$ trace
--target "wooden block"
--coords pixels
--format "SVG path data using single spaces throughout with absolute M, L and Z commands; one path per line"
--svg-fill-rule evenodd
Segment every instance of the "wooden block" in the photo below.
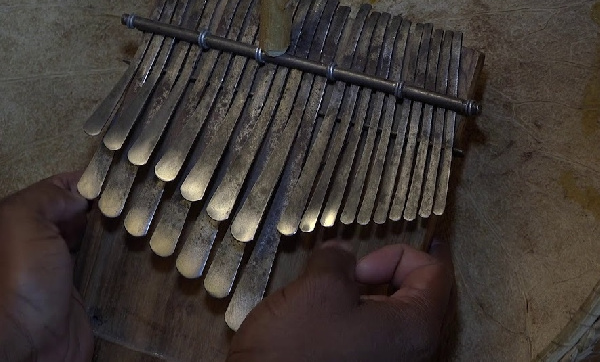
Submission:
M 291 27 L 292 23 L 291 8 L 291 2 L 287 0 L 260 0 L 260 7 L 259 45 L 268 56 L 278 56 L 284 54 L 290 45 Z

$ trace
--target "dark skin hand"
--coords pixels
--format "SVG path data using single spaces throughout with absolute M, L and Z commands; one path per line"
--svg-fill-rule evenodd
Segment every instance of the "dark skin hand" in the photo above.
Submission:
M 432 359 L 436 352 L 453 282 L 452 264 L 448 244 L 434 243 L 428 255 L 405 245 L 391 245 L 374 252 L 357 263 L 347 244 L 340 242 L 328 242 L 314 250 L 304 273 L 294 282 L 268 297 L 251 312 L 232 341 L 228 361 L 418 361 Z M 0 201 L 0 361 L 90 361 L 93 350 L 93 336 L 81 298 L 73 285 L 73 265 L 71 251 L 77 249 L 84 230 L 88 203 L 75 189 L 79 173 L 59 175 L 46 179 Z M 360 296 L 359 284 L 375 285 L 390 284 L 398 290 L 390 296 Z
M 329 242 L 313 252 L 305 271 L 297 280 L 265 299 L 249 314 L 232 341 L 228 362 L 277 361 L 427 361 L 435 357 L 453 283 L 453 270 L 449 248 L 446 243 L 433 242 L 429 255 L 407 246 L 399 244 L 387 246 L 372 253 L 358 262 L 347 246 L 339 242 Z M 374 285 L 388 283 L 399 289 L 390 296 L 360 296 L 359 283 Z
M 88 205 L 87 201 L 77 193 L 75 186 L 80 174 L 62 174 L 37 183 L 0 201 L 0 361 L 83 361 L 92 359 L 93 339 L 89 321 L 79 295 L 73 285 L 73 263 L 70 251 L 77 248 L 84 230 Z

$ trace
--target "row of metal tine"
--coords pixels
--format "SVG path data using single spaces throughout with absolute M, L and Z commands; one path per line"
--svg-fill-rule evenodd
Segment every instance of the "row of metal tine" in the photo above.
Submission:
M 108 217 L 124 216 L 125 229 L 133 236 L 145 236 L 153 226 L 150 244 L 155 253 L 164 257 L 178 252 L 176 267 L 188 279 L 202 276 L 210 255 L 213 261 L 203 281 L 208 292 L 217 297 L 229 296 L 249 240 L 256 241 L 226 314 L 227 323 L 235 330 L 249 311 L 263 296 L 282 234 L 313 230 L 319 220 L 323 226 L 332 226 L 338 219 L 343 223 L 376 223 L 441 214 L 445 207 L 457 112 L 406 99 L 398 101 L 396 96 L 274 64 L 262 64 L 243 56 L 211 50 L 161 35 L 148 33 L 125 74 L 84 125 L 89 135 L 105 134 L 78 186 L 81 194 L 90 199 L 99 197 L 99 209 Z M 432 25 L 414 24 L 400 17 L 371 11 L 370 5 L 362 6 L 352 20 L 349 9 L 332 0 L 299 1 L 295 7 L 290 55 L 382 78 L 399 79 L 430 91 L 457 97 L 462 43 L 462 34 L 432 29 Z M 151 19 L 190 29 L 209 29 L 211 34 L 249 44 L 255 43 L 258 30 L 258 0 L 201 1 L 189 0 L 164 0 L 156 7 Z M 222 236 L 218 228 L 227 224 L 227 230 Z M 181 242 L 184 226 L 190 230 Z

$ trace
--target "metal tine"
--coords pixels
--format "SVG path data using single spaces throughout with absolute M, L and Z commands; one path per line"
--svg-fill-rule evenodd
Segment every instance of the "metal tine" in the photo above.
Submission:
M 433 208 L 433 202 L 435 195 L 435 187 L 438 173 L 440 169 L 440 163 L 442 148 L 442 141 L 444 129 L 444 122 L 446 115 L 446 110 L 442 108 L 436 108 L 433 123 L 431 154 L 429 161 L 429 165 L 427 169 L 427 176 L 425 182 L 419 215 L 425 218 L 431 216 Z M 450 82 L 450 59 L 452 51 L 452 41 L 455 33 L 447 31 L 444 36 L 444 42 L 442 46 L 442 53 L 440 63 L 443 67 L 443 73 L 438 78 L 439 91 L 446 93 Z
M 327 114 L 320 126 L 314 142 L 312 144 L 300 176 L 292 182 L 292 190 L 286 206 L 278 225 L 278 230 L 285 235 L 292 235 L 296 233 L 303 212 L 313 183 L 321 164 L 337 115 L 346 87 L 344 83 L 338 82 L 333 85 L 334 89 L 327 103 L 328 107 Z M 362 5 L 351 26 L 346 27 L 352 29 L 348 36 L 344 30 L 348 46 L 336 54 L 336 62 L 347 68 L 352 66 L 358 69 L 362 69 L 356 49 L 359 43 L 369 42 L 363 39 L 368 36 L 363 33 L 363 28 L 367 17 L 371 9 L 371 5 Z M 321 107 L 326 104 L 322 102 Z
M 187 220 L 192 206 L 191 202 L 183 198 L 179 190 L 183 181 L 183 177 L 179 177 L 175 186 L 175 193 L 170 197 L 164 200 L 161 205 L 162 212 L 159 215 L 156 227 L 151 237 L 150 244 L 151 248 L 157 255 L 165 257 L 169 256 L 173 254 L 181 236 L 186 223 L 192 223 L 191 230 L 177 259 L 177 265 L 182 262 L 179 259 L 191 256 L 187 249 L 194 249 L 198 241 L 211 245 L 215 238 L 206 238 L 212 234 L 216 235 L 218 225 L 215 223 L 207 223 L 205 220 L 207 217 L 204 209 L 201 210 L 201 215 L 193 220 Z M 200 145 L 193 150 L 186 168 L 186 173 L 202 156 L 202 148 Z M 200 275 L 195 275 L 192 267 L 190 265 L 195 261 L 189 262 L 184 261 L 180 273 L 187 278 L 194 278 Z M 152 174 L 147 177 L 162 185 L 164 189 L 165 182 L 157 178 Z M 157 206 L 160 200 L 161 194 L 156 194 L 153 199 Z M 196 254 L 198 259 L 202 256 Z M 205 143 L 201 140 L 201 144 Z
M 120 79 L 107 96 L 97 107 L 92 114 L 84 124 L 84 131 L 89 135 L 94 136 L 99 135 L 107 122 L 111 119 L 118 108 L 119 103 L 121 102 L 128 86 L 131 84 L 134 77 L 142 65 L 142 61 L 146 58 L 155 58 L 158 51 L 157 47 L 153 52 L 153 48 L 152 44 L 158 44 L 162 43 L 163 36 L 155 36 L 149 33 L 144 35 L 142 42 L 131 62 L 126 72 L 122 75 Z M 167 5 L 171 4 L 175 5 L 175 1 L 161 1 L 155 8 L 150 18 L 157 20 L 166 21 L 167 14 L 170 20 L 169 8 Z M 150 67 L 144 71 L 149 71 Z
M 169 70 L 170 74 L 164 77 L 172 77 L 175 83 L 171 88 L 163 103 L 155 115 L 150 118 L 139 136 L 135 139 L 127 155 L 130 162 L 139 166 L 144 165 L 149 161 L 150 157 L 175 111 L 177 105 L 181 102 L 184 92 L 188 87 L 190 79 L 202 52 L 202 47 L 194 46 L 185 42 L 180 42 L 176 45 L 182 48 L 187 54 L 182 61 L 184 61 L 182 67 L 176 67 L 170 65 Z M 206 4 L 201 17 L 197 25 L 197 29 L 205 29 L 209 27 L 213 14 L 219 12 L 215 7 L 219 2 L 220 7 L 224 7 L 225 2 L 208 1 Z
M 112 163 L 114 152 L 107 149 L 101 144 L 97 149 L 77 184 L 78 190 L 83 197 L 89 200 L 92 200 L 98 197 L 101 193 L 105 178 Z
M 325 79 L 321 78 L 322 86 L 314 97 L 315 85 L 311 91 L 311 96 L 308 102 L 297 137 L 293 139 L 294 143 L 289 158 L 282 173 L 280 185 L 276 191 L 264 225 L 258 238 L 256 244 L 242 273 L 226 312 L 225 317 L 227 324 L 236 331 L 247 315 L 261 300 L 265 292 L 276 255 L 281 236 L 277 230 L 277 222 L 290 191 L 290 180 L 298 177 L 302 167 L 302 162 L 307 152 L 314 121 L 325 85 Z M 347 33 L 350 27 L 345 27 L 350 11 L 349 7 L 338 7 L 326 37 L 324 54 L 320 58 L 331 62 L 338 47 L 342 47 L 348 37 Z
M 107 179 L 105 188 L 100 198 L 98 205 L 102 213 L 108 217 L 117 217 L 122 213 L 136 176 L 138 167 L 127 162 L 126 155 L 131 146 L 131 142 L 129 142 L 120 156 L 120 160 L 114 165 Z M 137 138 L 150 118 L 154 116 L 169 92 L 176 73 L 172 78 L 163 77 L 159 83 L 158 90 L 154 92 L 150 98 L 152 106 L 141 114 L 141 119 L 134 131 L 132 138 Z M 202 8 L 185 9 L 193 15 L 186 15 L 186 21 L 196 24 L 198 21 L 202 12 Z M 174 63 L 167 63 L 167 76 L 170 71 L 169 67 L 174 67 L 177 73 L 182 63 Z M 201 7 L 203 3 L 194 3 Z M 185 56 L 185 52 L 181 55 Z
M 225 320 L 227 324 L 232 330 L 237 331 L 244 320 L 249 313 L 262 299 L 266 288 L 281 236 L 274 226 L 267 235 L 261 235 L 255 247 L 236 287 L 231 300 L 225 313 Z
M 456 112 L 446 112 L 446 118 L 444 136 L 444 148 L 442 156 L 442 161 L 440 174 L 438 180 L 438 184 L 434 206 L 434 215 L 442 215 L 446 206 L 446 201 L 452 156 L 456 119 Z M 452 55 L 450 67 L 450 77 L 449 94 L 458 94 L 459 84 L 459 78 L 460 64 L 462 52 L 462 33 L 454 33 L 452 49 Z
M 115 151 L 121 149 L 131 129 L 141 115 L 142 111 L 162 74 L 163 70 L 167 65 L 175 43 L 174 39 L 165 38 L 163 42 L 157 57 L 150 71 L 143 81 L 134 98 L 127 105 L 120 116 L 112 122 L 103 138 L 104 145 L 111 150 Z M 179 4 L 173 17 L 173 22 L 178 25 L 181 25 L 187 17 L 189 1 L 185 1 Z
M 222 97 L 232 97 L 246 60 L 233 61 L 241 57 L 235 57 L 230 53 L 221 53 L 212 51 L 204 53 L 209 55 L 200 61 L 201 66 L 197 73 L 198 77 L 191 92 L 199 97 L 198 105 L 189 104 L 185 105 L 187 110 L 185 118 L 181 122 L 181 128 L 174 138 L 171 146 L 158 162 L 155 168 L 155 173 L 157 177 L 167 182 L 174 180 L 180 172 L 188 154 L 215 104 L 215 98 L 219 97 L 219 105 L 226 105 L 225 101 L 221 102 Z M 253 0 L 242 0 L 241 4 L 237 7 L 236 20 L 230 26 L 228 37 L 239 40 L 246 35 L 240 28 L 254 28 L 257 24 L 249 24 L 245 19 L 247 14 L 254 12 L 253 5 L 257 2 Z M 219 110 L 219 112 L 226 112 L 228 108 Z M 251 40 L 255 38 L 253 33 Z
M 156 229 L 152 235 L 149 246 L 159 255 L 168 256 L 172 254 L 178 241 L 190 208 L 191 204 L 182 198 L 178 191 L 171 198 L 165 201 L 168 212 L 161 214 Z M 137 228 L 147 233 L 163 193 L 166 183 L 152 175 L 148 175 L 142 186 L 148 191 L 139 195 L 143 205 L 148 205 L 130 218 L 125 219 L 126 227 L 129 220 L 131 229 Z M 226 7 L 222 5 L 214 11 L 212 19 L 202 19 L 205 25 L 209 20 L 215 25 L 215 18 L 225 10 L 228 14 L 223 18 L 232 20 L 238 28 L 241 21 L 245 24 L 252 24 L 252 20 L 246 21 L 247 15 L 242 18 L 240 14 L 236 17 L 227 11 L 235 12 L 234 8 L 243 9 L 244 7 L 235 2 L 230 2 Z M 166 141 L 162 143 L 158 153 L 151 162 L 151 168 L 154 169 L 161 155 L 168 151 L 177 140 L 174 136 L 180 131 L 179 124 L 176 122 L 169 128 L 165 137 Z M 256 27 L 249 26 L 252 29 L 245 29 L 243 37 L 244 40 L 253 39 L 256 34 Z M 200 157 L 198 147 L 192 151 L 187 171 Z M 180 107 L 174 117 L 177 121 L 188 111 L 184 107 Z M 193 92 L 185 92 L 182 99 L 183 104 L 189 103 Z M 179 190 L 184 178 L 179 178 L 175 190 Z M 220 27 L 224 24 L 230 24 L 230 21 L 221 19 Z M 227 87 L 236 87 L 228 83 Z M 209 117 L 215 117 L 213 112 Z M 232 66 L 236 67 L 236 61 Z M 189 81 L 189 75 L 185 82 Z M 222 97 L 227 101 L 228 97 Z
M 220 121 L 207 124 L 205 144 L 203 155 L 188 174 L 181 188 L 182 196 L 191 201 L 198 201 L 204 198 L 205 192 L 216 168 L 227 145 L 234 136 L 232 134 L 235 128 L 245 127 L 250 120 L 257 117 L 260 113 L 276 72 L 276 66 L 270 64 L 259 68 L 257 62 L 250 62 L 244 72 L 243 77 L 234 99 L 225 117 Z M 294 19 L 293 34 L 299 33 L 304 23 L 310 2 L 304 1 L 300 5 L 295 13 Z M 244 106 L 247 102 L 250 93 L 252 96 L 252 107 L 243 112 Z M 297 40 L 291 43 L 296 44 Z
M 96 151 L 78 183 L 78 188 L 83 197 L 90 199 L 94 199 L 100 195 L 107 174 L 113 159 L 114 152 L 106 149 L 101 144 Z M 127 90 L 123 99 L 129 99 L 133 98 L 147 75 L 149 73 L 161 47 L 164 37 L 160 36 L 154 36 L 137 70 L 135 80 Z M 167 2 L 161 15 L 161 19 L 170 21 L 173 15 L 177 1 L 173 0 Z M 105 124 L 99 125 L 98 121 L 106 122 L 102 120 L 98 112 L 98 116 L 91 116 L 90 129 L 96 127 L 102 129 Z M 122 107 L 116 110 L 116 115 L 110 115 L 115 119 L 120 117 L 123 111 Z M 101 110 L 99 112 L 105 112 Z
M 379 123 L 382 113 L 383 102 L 385 95 L 381 93 L 375 93 L 371 90 L 363 89 L 360 96 L 365 108 L 358 107 L 352 117 L 355 123 L 353 127 L 343 154 L 341 163 L 336 174 L 329 198 L 321 217 L 321 224 L 331 227 L 342 204 L 342 199 L 350 182 L 350 188 L 340 220 L 346 224 L 353 222 L 362 193 L 362 188 Z M 377 64 L 377 75 L 387 78 L 390 70 L 390 63 L 396 35 L 401 19 L 396 17 L 386 30 L 382 41 L 378 35 L 372 43 L 380 48 L 376 48 L 369 50 L 371 57 L 368 61 Z M 359 145 L 364 131 L 362 125 L 367 122 L 367 136 L 361 152 Z M 383 13 L 379 22 L 390 23 L 391 14 Z M 353 180 L 351 173 L 353 162 L 358 165 Z M 371 101 L 369 106 L 368 102 L 369 97 Z M 357 161 L 353 160 L 358 157 Z
M 201 276 L 206 266 L 207 261 L 215 240 L 216 230 L 218 223 L 210 218 L 203 208 L 200 216 L 195 222 L 177 258 L 176 265 L 180 273 L 184 276 L 190 278 L 196 278 Z M 256 110 L 253 102 L 246 102 L 247 98 L 247 92 L 252 88 L 265 88 L 265 95 L 270 83 L 257 82 L 252 86 L 256 73 L 256 63 L 252 62 L 245 70 L 240 87 L 244 87 L 236 94 L 236 99 L 229 112 L 227 117 L 234 123 L 243 107 L 242 113 L 247 114 Z M 308 6 L 302 6 L 295 14 L 294 20 L 296 29 L 301 29 L 308 10 Z M 204 140 L 202 141 L 204 149 L 195 162 L 190 164 L 198 164 L 201 160 L 206 159 L 206 151 L 211 149 L 210 144 Z M 259 70 L 259 78 L 273 73 L 272 67 L 264 67 Z M 214 189 L 219 184 L 226 168 L 222 167 L 217 177 Z M 231 154 L 226 154 L 222 164 L 230 164 Z M 217 126 L 221 123 L 217 120 L 214 120 L 210 125 Z M 294 39 L 293 44 L 297 43 L 297 38 Z
M 163 194 L 166 183 L 156 178 L 153 172 L 148 172 L 145 176 L 141 183 L 133 189 L 130 202 L 130 207 L 124 221 L 126 230 L 133 236 L 142 236 L 146 235 Z M 182 74 L 178 79 L 176 84 L 168 97 L 172 99 L 177 97 L 177 102 L 189 102 L 190 92 L 185 92 L 185 90 L 191 88 L 189 82 L 193 66 L 198 60 L 200 53 L 198 52 L 194 54 L 194 49 L 201 49 L 195 46 L 190 52 L 183 67 Z M 217 23 L 226 6 L 233 8 L 238 4 L 233 0 L 230 4 L 221 1 L 215 9 L 216 2 L 211 1 L 206 4 L 200 20 L 200 26 L 206 26 Z M 169 142 L 163 142 L 160 147 L 156 155 L 152 158 L 151 167 L 152 171 L 158 160 L 160 155 L 164 153 L 169 147 Z M 172 139 L 168 136 L 175 131 L 177 126 L 176 124 L 171 127 L 166 129 L 165 139 Z M 164 109 L 170 107 L 169 99 L 154 118 L 158 118 L 162 117 Z M 169 112 L 175 112 L 174 117 L 178 117 L 182 112 L 181 107 L 176 113 L 174 109 Z M 137 139 L 142 138 L 144 132 L 148 128 L 142 128 L 142 133 Z M 129 149 L 128 158 L 135 144 Z M 183 90 L 176 90 L 181 87 Z M 180 101 L 179 97 L 183 97 Z
M 410 121 L 407 140 L 402 164 L 394 198 L 390 211 L 389 218 L 394 221 L 400 220 L 404 211 L 407 193 L 414 162 L 414 156 L 416 145 L 416 140 L 422 115 L 424 105 L 420 102 L 413 102 L 410 117 Z M 415 83 L 424 86 L 427 74 L 428 57 L 430 46 L 433 27 L 431 24 L 425 24 L 419 52 L 419 61 L 416 74 Z
M 207 206 L 207 212 L 214 220 L 221 221 L 229 218 L 252 163 L 264 139 L 278 132 L 278 129 L 284 125 L 287 119 L 277 115 L 281 112 L 281 114 L 289 113 L 290 104 L 286 103 L 289 98 L 293 102 L 299 83 L 299 76 L 288 77 L 283 94 L 280 89 L 284 86 L 283 81 L 290 72 L 288 68 L 283 67 L 278 69 L 276 78 L 271 88 L 267 102 L 253 127 L 246 132 L 242 133 L 234 143 L 232 149 L 235 154 L 234 161 L 229 165 L 227 173 Z M 315 11 L 310 14 L 300 41 L 294 53 L 307 53 L 310 46 L 310 42 L 314 36 L 316 25 L 323 11 L 326 1 L 318 0 L 315 5 Z M 274 111 L 279 107 L 277 113 Z
M 379 190 L 391 135 L 393 126 L 396 107 L 396 98 L 391 95 L 387 95 L 385 100 L 384 111 L 381 123 L 381 133 L 374 158 L 371 167 L 366 185 L 366 189 L 357 219 L 357 222 L 362 225 L 368 224 L 371 220 L 373 213 L 378 189 Z M 399 79 L 402 74 L 407 41 L 411 23 L 404 19 L 401 24 L 396 38 L 393 56 L 391 61 L 390 76 L 391 79 Z
M 423 181 L 430 141 L 432 124 L 434 111 L 434 107 L 425 103 L 421 120 L 421 128 L 418 140 L 418 146 L 408 197 L 404 212 L 404 220 L 411 221 L 415 219 L 421 196 Z M 440 61 L 440 53 L 444 32 L 438 29 L 434 31 L 430 48 L 427 78 L 425 85 L 426 89 L 436 90 L 437 79 L 438 75 L 443 76 L 443 71 L 444 65 Z
M 431 216 L 434 201 L 437 177 L 440 167 L 440 162 L 442 150 L 443 133 L 446 114 L 446 110 L 442 108 L 437 108 L 435 113 L 432 134 L 432 142 L 431 157 L 429 163 L 428 168 L 419 215 L 425 218 Z M 446 31 L 444 38 L 442 57 L 444 58 L 444 67 L 445 72 L 442 76 L 443 82 L 437 81 L 440 86 L 440 90 L 446 93 L 451 82 L 449 74 L 449 70 L 451 59 L 453 37 L 454 33 Z
M 211 219 L 203 208 L 200 216 L 195 220 L 176 260 L 176 265 L 180 273 L 187 278 L 196 278 L 201 276 L 204 270 L 217 233 L 218 222 Z M 246 69 L 240 87 L 245 87 L 236 96 L 236 100 L 242 100 L 238 107 L 244 107 L 243 112 L 247 113 L 251 107 L 251 102 L 245 102 L 246 98 L 244 94 L 251 88 L 255 73 L 254 61 Z M 178 237 L 181 233 L 185 216 L 183 212 L 180 212 L 182 216 L 177 219 L 182 219 L 181 226 L 177 225 L 177 228 L 170 228 L 174 231 L 170 243 L 172 252 L 176 245 Z M 190 167 L 206 157 L 204 150 L 198 151 L 199 155 L 190 163 Z M 184 203 L 181 195 L 177 194 L 177 198 L 181 200 L 180 203 L 187 205 L 188 211 L 191 204 L 188 200 Z M 306 14 L 307 8 L 302 13 L 296 13 L 302 23 Z M 218 185 L 224 173 L 222 169 L 217 178 L 215 185 Z M 226 155 L 224 164 L 230 162 L 231 155 Z M 206 140 L 202 141 L 205 151 L 208 146 Z M 213 120 L 212 124 L 219 124 L 218 120 Z M 238 114 L 240 113 L 239 109 L 232 111 Z M 160 222 L 156 230 L 161 228 Z
M 213 259 L 207 272 L 204 282 L 204 286 L 207 292 L 212 296 L 216 298 L 224 298 L 228 296 L 232 289 L 236 274 L 243 256 L 246 244 L 238 241 L 234 238 L 228 230 L 223 239 L 217 248 Z
M 301 220 L 300 225 L 301 230 L 305 232 L 309 232 L 314 230 L 318 218 L 332 177 L 334 172 L 347 135 L 349 124 L 356 105 L 357 107 L 357 114 L 366 113 L 370 96 L 370 90 L 363 89 L 357 105 L 357 99 L 360 87 L 352 85 L 346 92 L 339 116 L 341 120 L 330 143 L 324 168 L 319 177 L 312 196 Z M 371 49 L 378 54 L 381 44 L 387 23 L 379 23 L 380 13 L 374 12 L 369 17 L 365 26 L 366 31 L 369 36 L 369 41 L 359 45 L 358 49 L 359 59 L 367 69 L 370 74 L 375 73 L 378 62 L 374 61 L 375 64 L 366 63 L 368 56 L 360 59 L 360 55 L 368 55 Z M 363 120 L 362 116 L 359 120 Z
M 253 239 L 260 222 L 278 181 L 301 122 L 306 105 L 311 92 L 314 75 L 310 74 L 303 75 L 299 70 L 292 70 L 288 79 L 288 86 L 292 77 L 294 81 L 301 81 L 300 87 L 294 84 L 297 91 L 296 95 L 290 92 L 287 97 L 282 98 L 276 116 L 284 120 L 288 120 L 281 132 L 275 132 L 268 146 L 267 158 L 258 178 L 252 187 L 248 197 L 241 205 L 231 225 L 231 233 L 238 241 L 247 242 Z M 338 1 L 329 1 L 325 7 L 318 25 L 310 51 L 309 59 L 318 60 L 325 55 L 323 51 L 330 25 L 338 5 Z M 335 46 L 329 52 L 329 63 L 334 56 Z M 308 54 L 298 54 L 303 57 Z
M 436 107 L 430 107 L 429 105 L 425 108 L 427 117 L 420 140 L 419 149 L 419 155 L 417 159 L 417 171 L 413 177 L 413 182 L 405 215 L 406 220 L 410 217 L 415 218 L 419 207 L 422 209 L 424 203 L 429 203 L 429 211 L 425 217 L 430 216 L 431 207 L 432 203 L 435 184 L 431 182 L 431 172 L 437 175 L 441 150 L 441 130 L 443 126 L 443 118 L 444 114 L 443 109 Z M 445 32 L 443 36 L 439 58 L 436 86 L 436 90 L 445 94 L 447 92 L 449 77 L 449 68 L 453 33 Z M 413 189 L 413 185 L 417 186 L 416 190 Z M 418 214 L 422 215 L 423 211 Z
M 396 131 L 396 137 L 391 147 L 391 157 L 384 167 L 384 172 L 377 201 L 377 205 L 373 220 L 378 224 L 382 224 L 387 220 L 396 181 L 397 173 L 399 169 L 403 149 L 405 141 L 406 131 L 410 113 L 413 102 L 404 99 L 400 106 L 396 106 L 393 129 Z M 416 74 L 419 49 L 424 28 L 423 24 L 416 24 L 416 26 L 411 26 L 408 37 L 406 54 L 404 55 L 403 74 L 402 79 L 408 82 L 414 82 Z

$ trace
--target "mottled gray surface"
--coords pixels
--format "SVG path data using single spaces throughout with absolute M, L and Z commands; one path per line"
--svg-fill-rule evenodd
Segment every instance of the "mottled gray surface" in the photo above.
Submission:
M 123 12 L 140 9 L 140 13 L 148 13 L 154 1 L 129 0 L 125 1 L 74 1 L 28 1 L 0 0 L 0 119 L 2 126 L 0 130 L 0 165 L 2 172 L 0 187 L 0 197 L 51 174 L 85 167 L 98 140 L 87 137 L 82 130 L 82 125 L 98 102 L 105 96 L 127 67 L 126 63 L 137 50 L 140 34 L 126 31 L 120 24 L 120 16 Z
M 376 9 L 403 13 L 410 18 L 465 32 L 465 43 L 486 53 L 484 97 L 484 114 L 478 119 L 457 192 L 452 235 L 459 294 L 460 332 L 456 354 L 461 361 L 526 361 L 543 349 L 570 319 L 600 277 L 598 230 L 600 218 L 600 150 L 598 143 L 600 132 L 600 29 L 592 18 L 593 1 L 545 0 L 514 1 L 470 0 L 381 2 L 374 3 Z M 0 0 L 0 139 L 0 165 L 3 170 L 0 197 L 52 173 L 84 167 L 96 142 L 81 131 L 81 124 L 117 80 L 136 49 L 140 35 L 122 28 L 117 16 L 126 11 L 149 13 L 150 1 L 21 1 L 16 5 Z

